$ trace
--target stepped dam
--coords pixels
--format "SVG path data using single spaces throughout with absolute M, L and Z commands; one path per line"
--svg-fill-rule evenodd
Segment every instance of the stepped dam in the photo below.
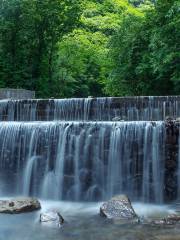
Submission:
M 133 201 L 160 203 L 169 203 L 180 199 L 180 124 L 179 120 L 180 112 L 180 96 L 173 97 L 149 97 L 105 98 L 32 100 L 0 100 L 0 179 L 1 185 L 0 196 L 13 196 L 17 195 L 36 196 L 44 199 L 74 201 L 100 201 L 108 199 L 114 195 L 124 193 L 128 195 Z
M 113 121 L 114 118 L 119 117 L 123 120 L 128 121 L 158 121 L 165 120 L 169 116 L 175 118 L 180 117 L 180 96 L 171 96 L 167 97 L 138 97 L 104 98 L 85 98 L 63 99 L 43 99 L 35 100 L 37 99 L 25 100 L 0 100 L 0 121 L 52 121 L 56 120 L 75 121 Z

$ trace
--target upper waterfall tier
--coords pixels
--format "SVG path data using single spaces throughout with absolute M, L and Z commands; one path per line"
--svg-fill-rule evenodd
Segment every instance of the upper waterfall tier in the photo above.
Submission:
M 137 121 L 147 121 L 152 120 L 156 121 L 163 120 L 168 116 L 176 118 L 180 116 L 180 96 L 172 96 L 168 97 L 133 97 L 111 98 L 90 98 L 82 99 L 78 98 L 70 99 L 30 100 L 0 100 L 0 121 L 50 121 L 54 120 L 81 121 L 112 121 L 116 117 L 118 117 L 118 120 Z
M 111 122 L 33 122 L 27 123 L 23 122 L 0 122 L 0 177 L 1 185 L 0 194 L 35 195 L 46 198 L 53 199 L 76 200 L 86 200 L 91 201 L 107 199 L 116 194 L 126 193 L 130 196 L 132 200 L 142 200 L 147 201 L 162 202 L 164 198 L 165 152 L 165 124 L 162 122 L 119 122 L 115 123 Z

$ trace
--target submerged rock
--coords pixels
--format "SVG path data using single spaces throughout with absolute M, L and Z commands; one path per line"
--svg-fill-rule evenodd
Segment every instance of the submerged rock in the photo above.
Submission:
M 152 221 L 151 223 L 155 225 L 173 225 L 180 224 L 180 215 L 174 214 L 172 214 L 170 215 L 165 218 L 157 220 Z
M 162 218 L 158 217 L 160 218 L 153 218 L 151 217 L 147 218 L 143 218 L 141 219 L 141 223 L 147 225 L 165 226 L 171 225 L 175 225 L 180 224 L 180 215 L 175 213 L 175 214 L 168 215 Z
M 40 215 L 40 222 L 43 224 L 45 224 L 49 226 L 56 227 L 61 227 L 63 225 L 64 221 L 64 219 L 58 211 L 52 210 L 50 211 L 46 211 L 48 212 L 42 213 Z
M 40 203 L 37 199 L 33 198 L 14 198 L 16 199 L 6 200 L 0 200 L 0 213 L 16 214 L 20 213 L 29 212 L 40 209 L 41 207 Z
M 121 195 L 113 197 L 111 200 L 110 200 L 102 204 L 102 205 L 100 208 L 100 215 L 109 219 L 120 220 L 137 220 L 138 222 L 138 217 L 133 208 L 129 199 L 126 195 Z

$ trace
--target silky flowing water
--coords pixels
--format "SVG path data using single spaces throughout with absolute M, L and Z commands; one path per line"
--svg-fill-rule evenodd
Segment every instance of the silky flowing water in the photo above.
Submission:
M 41 197 L 53 200 L 96 201 L 109 199 L 114 195 L 121 193 L 127 194 L 133 200 L 140 200 L 146 202 L 163 203 L 164 161 L 164 147 L 165 149 L 164 135 L 165 127 L 163 122 L 57 122 L 5 122 L 0 125 L 0 167 L 1 191 L 3 195 L 20 195 Z
M 111 121 L 117 117 L 126 121 L 149 121 L 153 120 L 156 121 L 165 120 L 167 116 L 174 117 L 180 117 L 180 96 L 160 97 L 132 97 L 110 98 L 83 98 L 61 99 L 53 99 L 13 100 L 10 99 L 6 100 L 0 100 L 0 121 L 51 121 L 55 120 L 78 121 Z
M 180 231 L 179 227 L 170 226 L 168 227 L 144 225 L 140 224 L 125 224 L 113 223 L 99 216 L 99 209 L 100 203 L 82 203 L 62 202 L 42 201 L 42 210 L 37 212 L 15 215 L 8 215 L 0 214 L 0 240 L 42 240 L 46 239 L 51 240 L 55 240 L 59 239 L 64 240 L 90 240 L 94 239 L 101 240 L 117 240 L 115 239 L 124 240 L 180 240 Z M 66 222 L 62 228 L 53 228 L 41 225 L 39 222 L 39 216 L 40 212 L 51 208 L 60 210 L 66 221 Z M 133 205 L 136 212 L 141 216 L 147 217 L 162 216 L 165 214 L 174 212 L 166 206 L 149 205 L 140 203 L 134 203 Z
M 180 114 L 180 96 L 172 97 L 143 97 L 111 98 L 66 99 L 32 100 L 0 100 L 0 198 L 19 196 L 34 196 L 41 199 L 42 210 L 30 213 L 15 215 L 0 214 L 0 240 L 94 240 L 180 240 L 180 226 L 154 226 L 150 224 L 124 224 L 110 221 L 99 216 L 99 208 L 101 203 L 118 194 L 127 194 L 133 203 L 133 207 L 140 217 L 151 218 L 159 218 L 175 212 L 172 205 L 165 205 L 166 200 L 178 203 L 180 196 L 180 136 L 178 128 L 174 125 L 167 126 L 165 119 L 178 118 Z M 58 209 L 66 221 L 62 228 L 52 228 L 39 224 L 39 214 L 47 209 Z

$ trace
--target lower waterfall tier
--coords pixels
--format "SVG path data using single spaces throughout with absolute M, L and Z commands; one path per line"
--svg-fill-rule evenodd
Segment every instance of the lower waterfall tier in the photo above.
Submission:
M 168 158 L 166 154 L 169 150 L 171 143 L 166 140 L 171 134 L 167 135 L 167 127 L 165 123 L 161 122 L 72 122 L 0 122 L 0 183 L 1 181 L 0 195 L 31 195 L 49 199 L 55 199 L 81 201 L 97 201 L 106 199 L 116 194 L 125 193 L 134 200 L 151 201 L 159 203 L 168 200 L 171 191 L 168 187 L 169 182 L 166 178 L 168 168 L 167 164 Z M 173 192 L 177 186 L 179 177 L 177 175 L 178 171 L 178 162 L 175 169 L 170 168 L 174 175 L 173 179 L 176 185 L 172 186 Z M 175 191 L 173 199 L 177 197 L 177 193 Z M 177 133 L 175 138 L 179 139 Z M 170 174 L 168 180 L 173 175 Z M 178 161 L 178 157 L 174 161 Z

